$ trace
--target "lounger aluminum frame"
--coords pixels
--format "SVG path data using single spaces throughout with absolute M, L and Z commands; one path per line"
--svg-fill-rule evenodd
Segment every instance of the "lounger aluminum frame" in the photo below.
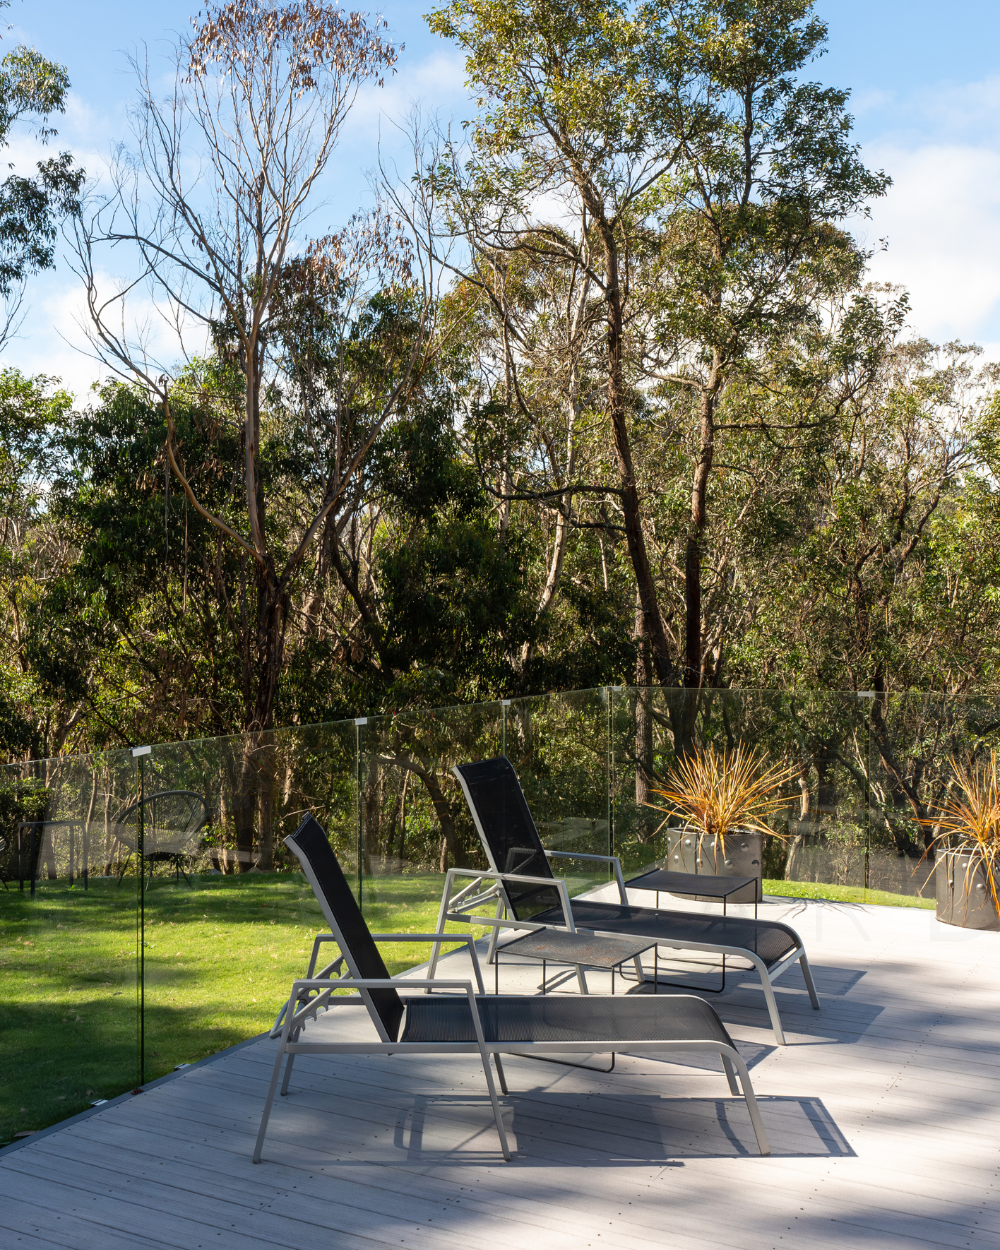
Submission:
M 491 870 L 453 868 L 447 872 L 437 927 L 442 932 L 447 921 L 491 927 L 493 932 L 488 959 L 492 963 L 500 928 L 565 927 L 615 935 L 627 934 L 654 938 L 658 946 L 680 950 L 704 951 L 748 960 L 758 973 L 776 1043 L 785 1045 L 785 1038 L 772 984 L 798 961 L 813 1010 L 821 1009 L 804 946 L 796 931 L 782 922 L 644 907 L 629 903 L 619 857 L 547 850 L 542 844 L 512 763 L 505 757 L 452 768 L 463 790 Z M 621 902 L 615 904 L 570 897 L 566 882 L 554 876 L 548 861 L 558 858 L 600 862 L 612 866 Z M 770 958 L 754 949 L 759 938 L 778 947 Z M 496 820 L 483 810 L 484 798 L 502 808 Z M 474 914 L 474 910 L 495 902 L 494 916 Z M 434 946 L 428 972 L 434 973 L 441 946 Z M 473 878 L 454 894 L 455 882 L 467 878 Z M 585 974 L 577 969 L 581 989 L 586 992 Z M 635 961 L 637 977 L 645 979 L 640 960 Z M 541 910 L 529 912 L 536 903 Z
M 520 996 L 486 995 L 474 941 L 470 934 L 370 934 L 321 825 L 310 814 L 285 842 L 298 858 L 332 930 L 315 939 L 309 972 L 313 973 L 323 942 L 335 941 L 341 954 L 321 972 L 295 981 L 271 1036 L 279 1040 L 252 1161 L 260 1162 L 267 1126 L 279 1085 L 286 1095 L 296 1054 L 386 1054 L 479 1055 L 503 1155 L 509 1161 L 510 1150 L 492 1070 L 491 1057 L 504 1095 L 508 1090 L 500 1054 L 606 1053 L 619 1050 L 714 1053 L 720 1057 L 732 1095 L 744 1098 L 761 1155 L 771 1153 L 747 1068 L 712 1006 L 694 996 L 584 999 L 576 996 Z M 470 979 L 430 977 L 397 981 L 389 977 L 375 941 L 464 941 L 471 959 L 475 984 Z M 359 1042 L 308 1041 L 306 1031 L 319 1012 L 360 1003 L 367 1008 L 379 1041 Z M 594 1023 L 604 1017 L 627 1027 L 603 1030 Z M 344 962 L 349 972 L 330 977 Z M 355 996 L 335 993 L 345 989 L 359 991 Z M 399 991 L 419 991 L 404 997 Z

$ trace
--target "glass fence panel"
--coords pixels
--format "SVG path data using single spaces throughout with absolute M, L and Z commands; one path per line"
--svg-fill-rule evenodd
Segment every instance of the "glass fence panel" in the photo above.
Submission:
M 705 691 L 626 689 L 612 694 L 612 784 L 615 847 L 628 877 L 660 865 L 681 872 L 760 877 L 758 892 L 816 893 L 809 887 L 820 884 L 865 891 L 869 829 L 867 704 L 854 695 L 835 692 Z M 710 747 L 716 752 L 752 751 L 760 765 L 786 773 L 774 795 L 786 801 L 766 815 L 767 833 L 751 830 L 723 846 L 712 834 L 698 836 L 697 823 L 684 818 L 679 806 L 656 792 L 665 788 L 678 790 L 678 765 L 702 758 Z
M 989 703 L 915 694 L 888 697 L 836 692 L 720 691 L 607 688 L 155 746 L 137 759 L 125 751 L 12 765 L 0 770 L 0 953 L 0 1142 L 9 1140 L 269 1028 L 294 978 L 306 972 L 314 935 L 325 928 L 321 912 L 283 840 L 310 811 L 321 821 L 375 932 L 428 932 L 435 928 L 447 868 L 486 868 L 486 857 L 452 769 L 455 764 L 506 754 L 516 770 L 542 841 L 574 894 L 617 895 L 608 864 L 573 855 L 620 856 L 627 877 L 659 865 L 687 872 L 758 878 L 745 902 L 762 893 L 933 907 L 937 893 L 939 917 L 977 926 L 1000 925 L 985 897 L 990 883 L 961 840 L 942 840 L 941 808 L 961 793 L 961 770 L 987 767 L 1000 742 L 1000 717 Z M 658 795 L 685 761 L 709 749 L 744 749 L 784 773 L 765 833 L 741 833 L 724 845 L 694 835 L 690 823 Z M 399 942 L 383 948 L 392 973 L 425 961 L 429 946 Z M 707 899 L 681 895 L 671 906 L 702 905 Z
M 502 745 L 502 710 L 499 702 L 370 718 L 360 728 L 360 820 L 363 847 L 359 885 L 364 915 L 374 933 L 427 933 L 435 931 L 448 868 L 483 868 L 488 865 L 461 789 L 452 771 L 454 765 L 499 755 Z M 431 953 L 428 943 L 382 943 L 383 958 L 392 973 L 423 963 Z
M 356 726 L 345 723 L 154 747 L 143 768 L 146 854 L 144 884 L 144 1076 L 147 1081 L 271 1028 L 294 979 L 306 974 L 314 935 L 328 929 L 297 861 L 282 842 L 310 810 L 320 819 L 349 872 L 357 871 Z
M 948 804 L 967 799 L 960 784 L 963 771 L 974 780 L 990 770 L 990 756 L 1000 748 L 1000 718 L 994 705 L 984 700 L 945 700 L 931 693 L 912 692 L 905 695 L 880 695 L 870 701 L 871 847 L 869 861 L 869 885 L 875 895 L 908 896 L 928 907 L 939 901 L 939 914 L 958 908 L 968 910 L 960 922 L 975 927 L 995 927 L 995 910 L 987 900 L 988 884 L 972 863 L 968 881 L 960 871 L 956 896 L 954 867 L 949 852 L 961 850 L 967 839 L 942 824 Z
M 611 855 L 609 803 L 609 696 L 605 688 L 513 700 L 505 709 L 505 751 L 516 770 L 544 847 L 558 854 L 550 860 L 554 874 L 568 878 L 571 895 L 605 889 L 611 877 L 609 864 L 571 858 L 572 853 L 605 856 Z
M 0 769 L 0 1059 L 0 1144 L 37 1130 L 135 1086 L 139 1077 L 139 1018 L 137 954 L 138 874 L 130 849 L 135 811 L 135 762 L 128 751 L 40 761 Z

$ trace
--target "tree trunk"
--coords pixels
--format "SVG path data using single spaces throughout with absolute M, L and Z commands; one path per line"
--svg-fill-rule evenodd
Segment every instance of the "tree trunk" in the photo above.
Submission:
M 648 644 L 645 634 L 645 618 L 637 595 L 634 634 L 637 646 L 635 721 L 636 734 L 635 739 L 636 766 L 635 779 L 635 799 L 640 818 L 640 826 L 644 832 L 646 822 L 641 818 L 646 814 L 642 809 L 649 800 L 653 755 L 653 723 L 651 701 L 651 667 Z M 639 840 L 646 840 L 641 832 Z
M 256 769 L 253 762 L 253 747 L 252 738 L 248 736 L 234 744 L 226 759 L 226 770 L 230 796 L 230 804 L 235 830 L 237 870 L 242 873 L 253 867 L 254 830 L 254 813 L 256 806 Z
M 379 856 L 381 845 L 381 802 L 383 773 L 378 758 L 374 755 L 369 757 L 365 770 L 365 784 L 363 796 L 363 809 L 362 872 L 365 877 L 373 876 L 372 863 L 372 855 Z
M 401 866 L 405 860 L 406 826 L 406 799 L 410 773 L 407 769 L 403 774 L 402 783 L 398 792 L 396 807 L 394 811 L 394 825 L 398 827 L 398 839 L 396 843 L 396 857 L 399 861 Z
M 442 838 L 440 860 L 440 872 L 445 872 L 448 867 L 467 867 L 467 859 L 459 842 L 453 814 L 437 778 L 430 769 L 419 774 L 429 793 L 442 831 Z
M 253 671 L 248 675 L 251 686 L 247 691 L 247 731 L 270 730 L 273 726 L 273 715 L 283 667 L 283 656 L 289 606 L 289 596 L 279 584 L 272 557 L 268 555 L 263 562 L 258 562 L 255 570 L 257 604 Z
M 692 484 L 690 521 L 685 553 L 685 597 L 686 615 L 684 685 L 690 688 L 701 688 L 703 677 L 702 564 L 702 543 L 706 522 L 707 489 L 714 453 L 714 414 L 721 378 L 719 357 L 716 351 L 706 386 L 702 389 L 699 427 L 700 447 Z
M 623 314 L 617 248 L 612 227 L 604 221 L 601 228 L 605 253 L 606 287 L 607 394 L 621 484 L 624 525 L 630 558 L 633 566 L 641 609 L 645 619 L 645 635 L 649 639 L 653 664 L 660 685 L 676 685 L 677 675 L 662 620 L 641 522 L 641 513 L 627 423 L 627 406 L 623 373 Z
M 255 760 L 257 775 L 256 787 L 257 791 L 259 860 L 258 865 L 263 871 L 273 871 L 274 863 L 274 796 L 276 780 L 276 752 L 273 742 L 266 742 L 261 745 L 256 753 Z

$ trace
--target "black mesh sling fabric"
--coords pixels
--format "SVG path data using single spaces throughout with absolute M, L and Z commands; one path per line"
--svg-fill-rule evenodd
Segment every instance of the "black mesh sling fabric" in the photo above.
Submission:
M 754 952 L 768 968 L 800 945 L 795 931 L 780 922 L 716 916 L 690 912 L 659 910 L 626 904 L 575 899 L 570 901 L 575 925 L 600 932 L 654 937 L 666 944 L 686 941 L 714 945 L 738 947 Z M 512 763 L 505 757 L 456 766 L 466 785 L 477 823 L 496 871 L 514 874 L 554 877 Z M 535 884 L 518 887 L 509 877 L 504 886 L 514 919 L 559 926 L 564 924 L 562 907 L 557 892 Z
M 294 834 L 286 838 L 285 842 L 304 864 L 308 864 L 315 878 L 318 899 L 345 954 L 353 964 L 358 977 L 364 979 L 389 979 L 389 974 L 323 828 L 312 815 L 308 813 Z M 404 1004 L 394 989 L 373 989 L 367 992 L 390 1040 L 397 1040 Z
M 655 997 L 502 996 L 477 996 L 486 1041 L 498 1043 L 557 1042 L 629 1043 L 662 1040 L 733 1044 L 727 1030 L 712 1007 L 698 997 L 682 995 Z M 467 999 L 443 994 L 407 999 L 407 1017 L 401 1041 L 470 1043 L 477 1040 Z
M 519 875 L 554 878 L 513 766 L 505 756 L 456 766 L 468 790 L 474 813 L 486 843 L 486 849 L 495 871 Z M 532 921 L 536 914 L 554 908 L 562 912 L 557 890 L 534 884 L 519 886 L 509 879 L 504 885 L 514 918 Z
M 660 910 L 625 904 L 593 902 L 585 899 L 572 899 L 571 904 L 574 921 L 578 927 L 604 932 L 654 938 L 666 945 L 689 942 L 742 948 L 751 951 L 769 968 L 800 944 L 798 938 L 792 929 L 779 922 L 680 911 Z M 563 925 L 561 907 L 537 914 L 533 918 L 538 924 Z

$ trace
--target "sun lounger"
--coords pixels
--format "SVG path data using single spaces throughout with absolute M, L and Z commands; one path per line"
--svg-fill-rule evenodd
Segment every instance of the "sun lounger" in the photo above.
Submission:
M 282 1060 L 287 1060 L 281 1092 L 286 1094 L 296 1054 L 392 1054 L 477 1055 L 481 1061 L 503 1155 L 511 1157 L 491 1065 L 492 1059 L 504 1094 L 508 1092 L 500 1057 L 503 1053 L 602 1053 L 629 1050 L 666 1053 L 698 1052 L 720 1058 L 732 1093 L 744 1097 L 761 1154 L 770 1153 L 746 1065 L 714 1010 L 697 996 L 586 997 L 574 995 L 517 996 L 485 994 L 475 946 L 470 934 L 371 934 L 321 825 L 310 815 L 285 842 L 298 858 L 332 931 L 315 942 L 311 967 L 315 964 L 321 940 L 335 940 L 342 956 L 322 971 L 330 974 L 343 960 L 349 971 L 342 976 L 309 976 L 295 982 L 272 1036 L 278 1036 L 277 1052 L 252 1160 L 259 1163 L 268 1122 L 281 1077 Z M 375 942 L 430 939 L 465 940 L 472 962 L 475 985 L 468 978 L 390 978 Z M 368 1042 L 331 1040 L 316 1018 L 320 1011 L 360 1003 L 367 1007 L 377 1038 Z M 335 991 L 358 990 L 348 997 Z M 448 1083 L 447 1067 L 441 1077 Z
M 776 1042 L 783 1045 L 785 1040 L 772 983 L 798 961 L 813 1009 L 820 1008 L 802 939 L 790 926 L 774 921 L 630 905 L 620 863 L 617 857 L 550 851 L 543 846 L 513 766 L 506 757 L 454 766 L 490 865 L 489 873 L 474 869 L 451 869 L 447 873 L 438 926 L 439 931 L 447 921 L 493 925 L 495 935 L 503 924 L 524 928 L 543 926 L 654 938 L 659 947 L 710 952 L 747 959 L 758 972 Z M 620 897 L 616 903 L 569 897 L 565 881 L 555 877 L 549 862 L 553 857 L 605 862 L 613 868 Z M 496 903 L 494 917 L 472 914 L 490 902 Z M 436 946 L 429 969 L 433 973 L 438 952 Z M 637 960 L 637 975 L 643 975 Z

